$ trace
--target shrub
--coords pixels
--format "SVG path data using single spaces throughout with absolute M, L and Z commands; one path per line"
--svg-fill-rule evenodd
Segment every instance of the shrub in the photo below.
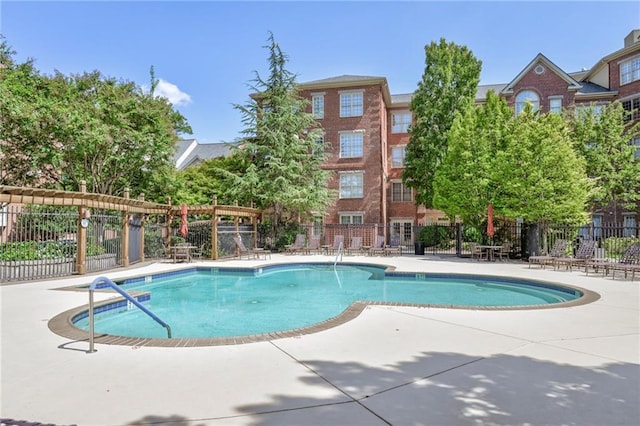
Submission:
M 601 241 L 601 248 L 604 248 L 607 254 L 615 257 L 619 257 L 626 251 L 629 246 L 636 243 L 640 243 L 640 239 L 633 237 L 609 237 Z

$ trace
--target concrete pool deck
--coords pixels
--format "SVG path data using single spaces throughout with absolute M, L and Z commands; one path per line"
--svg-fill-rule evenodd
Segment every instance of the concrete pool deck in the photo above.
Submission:
M 395 266 L 398 271 L 492 274 L 535 279 L 577 286 L 599 293 L 602 298 L 590 304 L 558 309 L 501 311 L 387 306 L 370 306 L 350 322 L 318 333 L 240 345 L 172 348 L 96 344 L 97 352 L 88 354 L 88 341 L 75 341 L 51 333 L 47 321 L 62 312 L 87 303 L 87 292 L 55 291 L 63 287 L 90 283 L 98 275 L 0 286 L 0 378 L 0 424 L 12 424 L 5 419 L 66 425 L 132 425 L 155 424 L 190 425 L 520 425 L 638 425 L 640 418 L 640 282 L 588 276 L 581 272 L 529 269 L 525 262 L 483 262 L 427 256 L 377 257 L 344 256 L 344 262 L 375 263 Z M 175 265 L 160 263 L 100 274 L 115 279 L 199 265 L 240 266 L 286 262 L 333 261 L 331 256 L 273 255 L 271 260 L 208 262 Z M 96 295 L 96 300 L 113 297 L 112 293 Z

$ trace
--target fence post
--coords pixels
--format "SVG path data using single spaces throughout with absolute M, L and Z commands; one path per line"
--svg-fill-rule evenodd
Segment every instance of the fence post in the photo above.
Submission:
M 462 255 L 462 245 L 463 241 L 462 230 L 462 223 L 458 222 L 456 224 L 455 222 L 456 228 L 456 255 L 459 257 L 463 256 Z
M 147 215 L 145 214 L 141 214 L 141 217 L 139 243 L 140 250 L 139 257 L 141 262 L 145 262 L 145 226 Z M 145 196 L 142 192 L 139 196 L 139 201 L 145 201 Z
M 129 218 L 128 209 L 122 210 L 122 226 L 121 249 L 121 256 L 122 266 L 126 267 L 129 266 Z M 129 199 L 130 195 L 130 189 L 125 187 L 123 195 L 125 199 Z
M 89 216 L 90 214 L 83 202 L 78 208 L 77 235 L 76 272 L 81 275 L 86 274 L 86 259 L 87 237 L 87 229 Z M 82 193 L 86 193 L 86 181 L 82 180 L 79 183 L 79 191 Z
M 212 237 L 211 246 L 211 260 L 218 260 L 218 240 L 217 223 L 218 219 L 217 212 L 217 196 L 214 194 L 212 202 L 213 207 L 212 212 L 212 224 L 211 233 Z

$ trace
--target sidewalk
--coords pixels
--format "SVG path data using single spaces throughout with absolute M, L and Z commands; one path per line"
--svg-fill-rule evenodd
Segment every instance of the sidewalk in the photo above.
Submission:
M 583 287 L 602 295 L 594 304 L 558 309 L 503 311 L 371 306 L 351 322 L 316 334 L 241 345 L 188 348 L 168 348 L 98 345 L 95 353 L 87 354 L 88 341 L 74 342 L 51 333 L 47 326 L 48 320 L 63 311 L 87 303 L 87 294 L 53 289 L 90 282 L 95 276 L 0 286 L 1 324 L 0 417 L 35 422 L 87 426 L 161 424 L 186 425 L 520 425 L 637 425 L 640 418 L 640 282 L 604 279 L 577 272 L 529 269 L 525 263 L 488 262 L 408 256 L 387 258 L 344 256 L 344 262 L 388 263 L 401 271 L 493 274 L 544 280 Z M 275 255 L 268 261 L 197 262 L 198 265 L 243 266 L 281 262 L 334 261 L 328 256 Z M 191 265 L 156 264 L 104 274 L 113 279 L 183 267 Z

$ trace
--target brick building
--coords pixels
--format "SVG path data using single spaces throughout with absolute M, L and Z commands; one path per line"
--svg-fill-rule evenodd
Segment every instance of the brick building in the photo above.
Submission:
M 324 167 L 335 172 L 329 186 L 338 192 L 338 197 L 323 219 L 324 223 L 358 224 L 362 223 L 391 225 L 396 231 L 403 229 L 406 235 L 413 226 L 447 220 L 441 212 L 414 205 L 412 191 L 403 185 L 401 180 L 405 148 L 409 141 L 407 128 L 411 121 L 409 106 L 412 94 L 391 94 L 385 77 L 344 75 L 300 84 L 301 95 L 311 100 L 311 111 L 324 129 L 324 143 L 328 158 Z M 476 103 L 483 103 L 488 91 L 492 90 L 502 96 L 518 113 L 528 100 L 543 113 L 592 103 L 605 104 L 619 99 L 627 110 L 634 111 L 634 119 L 640 119 L 640 30 L 634 30 L 625 39 L 624 47 L 598 60 L 592 69 L 566 73 L 542 54 L 538 55 L 516 75 L 512 81 L 506 84 L 480 85 L 476 97 Z M 635 226 L 638 221 L 638 211 L 625 212 L 624 219 L 626 224 Z M 608 220 L 607 209 L 594 212 L 594 221 Z M 640 140 L 634 140 L 639 147 L 640 155 Z

